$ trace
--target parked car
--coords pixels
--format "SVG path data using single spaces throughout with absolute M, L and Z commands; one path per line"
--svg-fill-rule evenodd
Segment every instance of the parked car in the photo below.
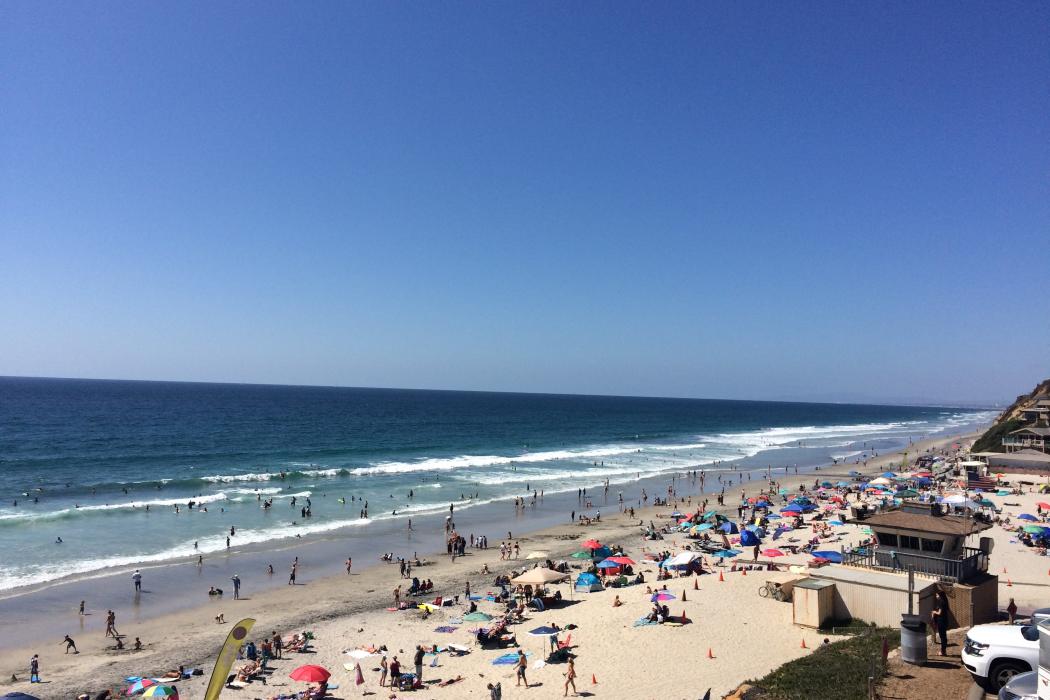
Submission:
M 973 627 L 967 634 L 962 653 L 962 662 L 978 684 L 993 692 L 998 692 L 1016 675 L 1038 669 L 1039 660 L 1039 633 L 1034 625 L 985 624 Z
M 998 700 L 1038 700 L 1037 690 L 1038 682 L 1038 671 L 1032 671 L 1016 675 L 999 691 Z

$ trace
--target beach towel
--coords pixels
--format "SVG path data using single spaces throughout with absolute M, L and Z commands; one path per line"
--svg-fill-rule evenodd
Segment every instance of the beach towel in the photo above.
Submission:
M 633 626 L 637 627 L 639 626 L 643 626 L 658 625 L 657 621 L 649 620 L 647 616 L 635 621 Z
M 518 657 L 518 653 L 507 653 L 495 659 L 492 663 L 494 665 L 512 665 L 517 663 Z M 526 652 L 526 658 L 532 655 Z
M 440 633 L 451 633 L 455 632 L 457 628 L 454 626 L 439 626 L 433 631 Z

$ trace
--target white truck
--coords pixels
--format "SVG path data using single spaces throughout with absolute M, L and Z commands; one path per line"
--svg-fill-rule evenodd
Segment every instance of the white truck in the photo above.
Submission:
M 973 675 L 976 682 L 995 694 L 1017 674 L 1038 670 L 1039 664 L 1039 635 L 1037 627 L 1031 624 L 1023 625 L 987 624 L 973 627 L 967 634 L 962 653 L 962 661 L 967 670 Z

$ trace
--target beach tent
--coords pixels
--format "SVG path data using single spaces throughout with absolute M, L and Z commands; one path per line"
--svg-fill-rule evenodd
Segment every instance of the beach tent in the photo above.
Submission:
M 687 566 L 692 563 L 695 559 L 700 558 L 700 554 L 694 552 L 686 551 L 678 554 L 665 560 L 662 565 L 666 568 Z
M 571 559 L 593 559 L 592 551 L 582 550 L 569 555 Z
M 594 559 L 603 559 L 607 558 L 613 554 L 612 550 L 607 546 L 603 546 L 592 551 Z
M 1033 521 L 1037 521 L 1038 519 L 1037 517 L 1031 514 L 1027 513 L 1023 513 L 1016 517 L 1021 520 Z
M 598 577 L 593 574 L 587 573 L 581 573 L 577 578 L 575 584 L 575 590 L 581 592 L 591 592 L 604 590 Z
M 725 533 L 732 534 L 737 534 L 739 531 L 738 527 L 735 522 L 728 521 L 719 526 L 719 530 Z
M 570 578 L 570 575 L 552 570 L 547 568 L 533 568 L 511 580 L 511 583 L 525 585 L 543 585 L 560 582 Z
M 741 533 L 740 544 L 747 547 L 754 546 L 760 543 L 761 539 L 757 534 L 750 530 L 745 530 Z

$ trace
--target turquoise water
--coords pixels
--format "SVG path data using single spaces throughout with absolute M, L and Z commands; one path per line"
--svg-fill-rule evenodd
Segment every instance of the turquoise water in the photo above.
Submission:
M 445 513 L 453 502 L 459 512 L 540 490 L 550 495 L 609 482 L 615 486 L 686 468 L 727 469 L 734 463 L 781 466 L 863 459 L 874 450 L 892 450 L 917 438 L 988 422 L 991 413 L 940 408 L 238 385 L 0 378 L 0 552 L 0 590 L 225 550 L 231 527 L 230 549 L 276 545 L 298 536 L 364 538 L 382 523 Z M 302 517 L 309 499 L 311 516 Z

